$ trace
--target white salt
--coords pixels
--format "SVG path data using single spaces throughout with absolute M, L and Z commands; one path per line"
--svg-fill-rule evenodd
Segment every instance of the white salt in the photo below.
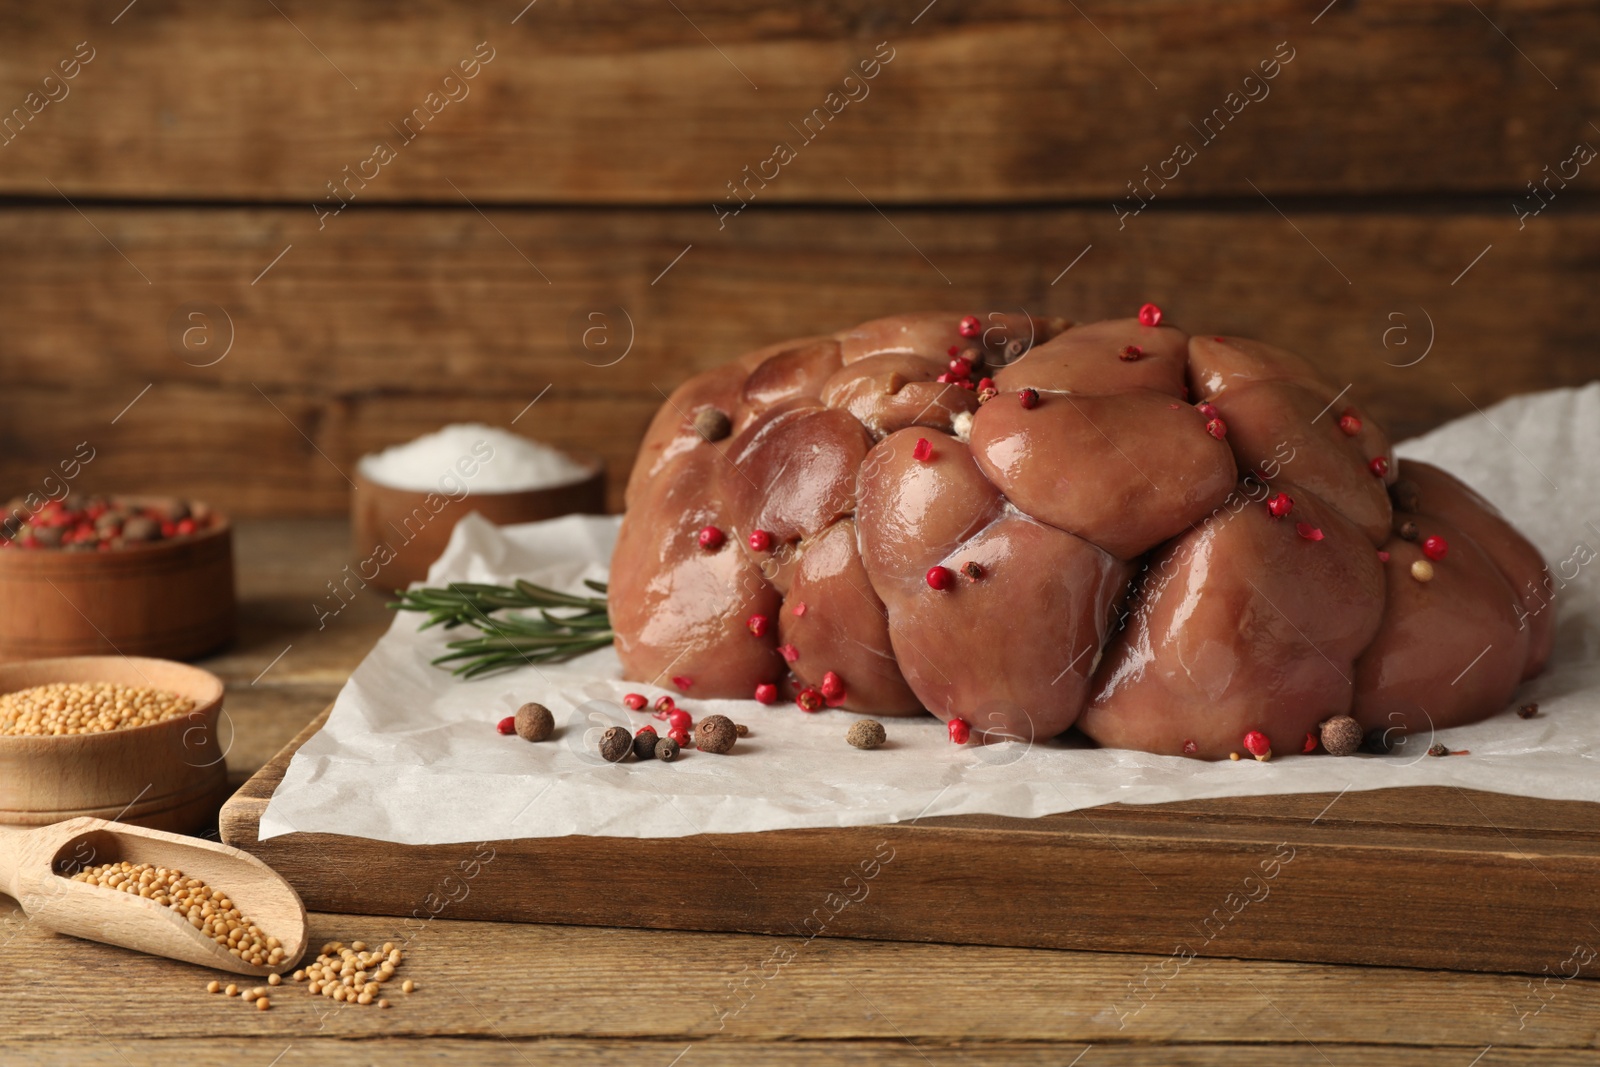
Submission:
M 440 430 L 360 459 L 359 471 L 370 480 L 388 487 L 421 492 L 437 490 L 455 498 L 463 494 L 518 491 L 550 487 L 578 481 L 591 471 L 557 449 L 490 425 L 473 423 L 449 425 Z

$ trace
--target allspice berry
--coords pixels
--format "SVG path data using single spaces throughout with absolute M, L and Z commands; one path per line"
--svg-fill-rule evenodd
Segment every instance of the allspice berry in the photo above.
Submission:
M 625 727 L 611 727 L 605 731 L 599 743 L 599 751 L 603 758 L 609 762 L 617 763 L 626 759 L 633 749 L 633 737 Z
M 866 720 L 853 723 L 845 737 L 849 744 L 860 749 L 873 749 L 883 744 L 886 739 L 886 733 L 882 724 L 874 720 Z
M 700 720 L 695 729 L 695 738 L 696 746 L 699 750 L 712 753 L 727 753 L 733 748 L 737 737 L 737 728 L 730 719 L 722 715 L 712 715 Z
M 654 757 L 658 760 L 665 762 L 670 762 L 676 759 L 680 752 L 680 748 L 677 742 L 671 738 L 659 738 L 654 747 Z
M 699 410 L 694 417 L 693 424 L 697 432 L 709 442 L 716 442 L 727 438 L 731 432 L 731 421 L 726 413 L 714 406 Z
M 1404 520 L 1398 526 L 1396 532 L 1404 540 L 1415 542 L 1420 539 L 1420 529 L 1414 521 L 1410 520 Z
M 642 760 L 653 758 L 655 754 L 655 749 L 659 739 L 655 731 L 651 726 L 641 727 L 632 740 L 635 758 Z
M 1320 740 L 1328 754 L 1336 756 L 1349 756 L 1360 749 L 1364 736 L 1363 729 L 1357 721 L 1348 715 L 1337 715 L 1320 724 Z
M 554 728 L 553 715 L 543 704 L 528 702 L 519 707 L 515 715 L 515 731 L 519 737 L 527 741 L 534 742 L 544 741 L 550 737 Z

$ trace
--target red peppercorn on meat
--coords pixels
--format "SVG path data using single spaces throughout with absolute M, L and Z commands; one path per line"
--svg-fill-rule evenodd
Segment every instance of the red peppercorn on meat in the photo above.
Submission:
M 684 382 L 650 424 L 631 478 L 610 584 L 610 610 L 626 677 L 649 681 L 667 672 L 693 678 L 697 697 L 783 698 L 879 715 L 933 714 L 981 738 L 1050 738 L 1074 725 L 1104 745 L 1222 760 L 1252 734 L 1279 753 L 1301 753 L 1327 718 L 1349 714 L 1367 728 L 1447 726 L 1492 715 L 1549 658 L 1553 614 L 1542 595 L 1543 559 L 1524 537 L 1458 480 L 1425 464 L 1395 461 L 1385 432 L 1298 356 L 1254 341 L 1183 334 L 1148 304 L 1133 318 L 1081 325 L 1025 315 L 906 314 L 762 349 Z M 725 416 L 731 433 L 712 440 L 696 426 Z M 1431 581 L 1413 576 L 1419 559 L 1435 569 Z M 1397 534 L 1403 522 L 1416 524 L 1416 541 Z

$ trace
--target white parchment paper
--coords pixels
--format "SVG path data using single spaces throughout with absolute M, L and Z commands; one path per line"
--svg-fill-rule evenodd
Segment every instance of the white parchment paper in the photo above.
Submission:
M 1269 762 L 1206 762 L 1049 742 L 956 747 L 933 717 L 884 720 L 891 742 L 877 751 L 857 751 L 842 740 L 855 716 L 837 710 L 808 715 L 789 704 L 764 707 L 752 701 L 680 700 L 696 717 L 721 712 L 752 728 L 729 757 L 690 752 L 674 763 L 602 764 L 594 753 L 595 737 L 608 724 L 663 725 L 616 703 L 629 690 L 653 697 L 666 690 L 620 681 L 617 659 L 609 648 L 563 666 L 531 667 L 465 684 L 430 664 L 451 634 L 417 630 L 420 615 L 400 615 L 341 691 L 326 726 L 296 753 L 261 822 L 261 839 L 296 831 L 337 833 L 412 845 L 575 834 L 650 837 L 882 823 L 964 812 L 1030 817 L 1113 802 L 1148 803 L 1195 798 L 1446 784 L 1546 798 L 1600 800 L 1596 755 L 1600 750 L 1600 563 L 1578 564 L 1600 549 L 1600 387 L 1599 383 L 1512 399 L 1402 445 L 1398 452 L 1448 468 L 1502 508 L 1541 549 L 1560 590 L 1555 653 L 1546 674 L 1521 688 L 1515 702 L 1539 701 L 1542 714 L 1527 721 L 1508 713 L 1474 726 L 1439 732 L 1436 738 L 1470 756 L 1426 758 L 1427 736 L 1385 757 L 1280 756 Z M 473 515 L 460 522 L 428 582 L 529 580 L 577 591 L 582 577 L 604 578 L 619 520 L 585 516 L 499 529 Z M 494 723 L 528 699 L 545 703 L 556 716 L 557 736 L 539 745 L 496 734 Z

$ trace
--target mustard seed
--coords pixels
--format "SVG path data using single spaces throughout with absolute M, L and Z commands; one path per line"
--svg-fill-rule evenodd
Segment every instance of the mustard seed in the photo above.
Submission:
M 89 683 L 49 683 L 0 695 L 0 735 L 62 735 L 106 732 L 148 725 L 181 716 L 194 709 L 194 700 L 174 693 L 145 687 L 127 686 L 107 682 Z
M 138 895 L 183 915 L 195 929 L 237 958 L 256 966 L 275 966 L 283 962 L 284 952 L 278 939 L 264 937 L 259 928 L 245 918 L 226 895 L 175 868 L 155 867 L 149 864 L 131 864 L 124 861 L 103 864 L 80 871 L 71 879 L 105 889 Z
M 215 980 L 211 980 L 206 987 L 206 992 L 212 994 L 220 992 L 221 988 L 221 983 Z
M 263 996 L 254 1001 L 258 1011 L 267 1011 L 270 1007 L 270 1002 L 268 998 Z
M 227 997 L 232 997 L 238 994 L 238 987 L 234 984 L 229 983 L 225 988 L 224 992 Z
M 390 1007 L 390 1002 L 386 999 L 380 999 L 377 1003 L 380 1008 L 386 1009 Z
M 415 991 L 417 987 L 414 981 L 410 979 L 407 979 L 402 982 L 401 987 L 403 993 L 409 994 Z
M 268 977 L 267 981 L 269 986 L 276 986 L 281 984 L 282 980 L 281 974 L 273 973 Z

